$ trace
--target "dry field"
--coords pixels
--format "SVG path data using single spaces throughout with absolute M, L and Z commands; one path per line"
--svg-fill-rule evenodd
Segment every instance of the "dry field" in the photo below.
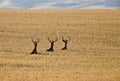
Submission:
M 120 10 L 0 10 L 0 81 L 120 81 Z M 52 53 L 47 53 L 44 51 L 48 48 L 50 44 L 47 39 L 48 35 L 51 39 L 52 38 L 58 37 L 59 40 L 55 43 L 55 51 Z M 29 55 L 33 48 L 33 44 L 31 39 L 36 39 L 39 38 L 40 40 L 38 47 L 39 55 Z M 70 36 L 71 38 L 67 51 L 62 51 L 63 43 L 61 40 L 61 36 Z

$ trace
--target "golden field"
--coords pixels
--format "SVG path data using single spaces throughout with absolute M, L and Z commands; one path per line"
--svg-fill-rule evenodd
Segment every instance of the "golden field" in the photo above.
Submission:
M 120 81 L 120 10 L 94 10 L 89 10 L 0 10 L 0 81 Z M 52 53 L 45 52 L 46 49 L 49 48 L 50 43 L 48 42 L 47 37 L 53 38 L 57 37 L 59 40 L 55 44 L 54 48 L 56 50 Z M 30 55 L 31 50 L 32 52 L 33 46 L 32 39 L 36 39 L 39 38 L 40 40 L 38 47 L 39 55 Z M 61 40 L 62 36 L 66 37 L 70 35 L 71 39 L 68 45 L 69 50 L 63 51 L 60 49 L 63 47 L 63 43 Z

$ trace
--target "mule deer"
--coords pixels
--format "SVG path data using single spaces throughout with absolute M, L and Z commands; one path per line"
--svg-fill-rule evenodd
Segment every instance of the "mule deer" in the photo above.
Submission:
M 39 39 L 35 40 L 32 39 L 33 45 L 34 43 L 34 48 L 32 52 L 29 54 L 37 54 L 38 53 L 37 50 L 37 45 L 39 41 Z
M 62 38 L 63 43 L 64 41 L 64 47 L 60 50 L 67 50 L 67 46 L 68 42 L 71 38 L 69 36 L 66 40 L 63 36 Z
M 56 38 L 55 40 L 51 40 L 48 36 L 48 40 L 51 44 L 50 48 L 45 51 L 48 52 L 53 52 L 54 50 L 54 43 L 59 39 Z

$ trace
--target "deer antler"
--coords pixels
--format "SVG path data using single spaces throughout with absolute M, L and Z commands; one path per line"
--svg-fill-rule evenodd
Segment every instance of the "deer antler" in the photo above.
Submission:
M 67 41 L 71 40 L 71 38 L 69 35 L 67 40 L 69 40 Z
M 63 36 L 62 37 L 62 41 L 65 42 L 65 40 Z
M 64 40 L 64 37 L 62 35 L 62 40 Z
M 52 42 L 49 37 L 48 36 L 48 41 L 51 42 Z
M 35 43 L 35 42 L 32 38 L 32 42 Z
M 55 40 L 51 40 L 48 36 L 48 40 L 51 44 L 51 42 L 56 42 L 58 39 L 56 36 Z
M 36 42 L 39 42 L 39 38 L 38 38 Z
M 72 38 L 69 36 L 66 37 L 68 38 L 64 38 L 62 35 L 62 40 L 63 42 L 68 41 Z
M 59 39 L 56 37 L 57 38 L 53 41 L 55 42 Z
M 33 44 L 34 43 L 38 43 L 39 41 L 39 37 L 37 40 L 34 40 L 32 39 Z

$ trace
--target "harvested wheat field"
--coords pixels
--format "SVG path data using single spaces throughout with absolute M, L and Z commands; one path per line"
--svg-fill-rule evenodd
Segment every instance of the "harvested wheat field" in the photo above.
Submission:
M 120 81 L 120 10 L 94 10 L 89 10 L 0 10 L 0 81 Z M 45 52 L 46 49 L 49 48 L 50 44 L 48 40 L 48 37 L 55 40 L 56 36 L 58 40 L 55 44 L 54 48 L 54 52 Z M 38 47 L 37 49 L 39 53 L 34 55 L 30 54 L 34 47 L 33 42 L 32 44 L 32 39 L 39 39 Z M 65 39 L 69 36 L 71 38 L 68 44 L 68 50 L 60 50 L 64 47 L 64 43 L 62 41 L 62 35 Z

